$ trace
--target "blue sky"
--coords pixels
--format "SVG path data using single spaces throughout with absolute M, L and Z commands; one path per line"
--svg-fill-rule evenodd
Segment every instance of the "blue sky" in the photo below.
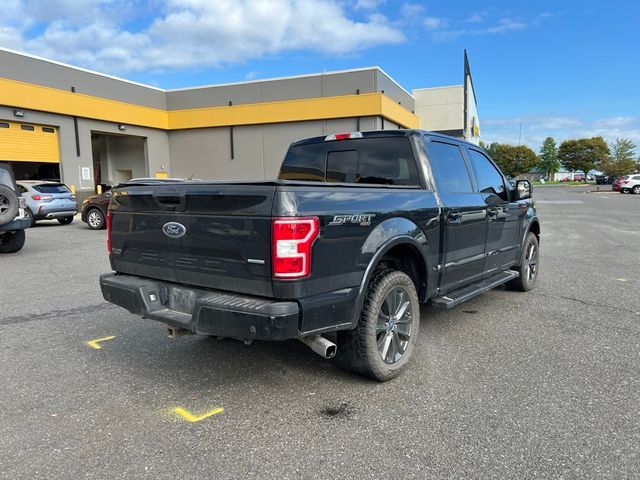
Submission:
M 611 142 L 617 137 L 630 138 L 640 145 L 640 35 L 640 1 L 631 1 L 439 2 L 376 0 L 153 0 L 4 0 L 0 24 L 0 45 L 144 83 L 171 88 L 284 76 L 378 65 L 407 89 L 462 83 L 462 50 L 467 48 L 476 87 L 483 140 L 517 143 L 522 124 L 522 141 L 537 150 L 545 136 L 555 136 L 558 140 L 603 134 Z

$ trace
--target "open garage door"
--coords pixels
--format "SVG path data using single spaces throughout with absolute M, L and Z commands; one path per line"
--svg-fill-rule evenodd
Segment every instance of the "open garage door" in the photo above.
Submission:
M 60 175 L 59 167 L 60 157 L 58 129 L 50 126 L 0 120 L 0 162 L 11 162 L 16 179 L 59 179 Z

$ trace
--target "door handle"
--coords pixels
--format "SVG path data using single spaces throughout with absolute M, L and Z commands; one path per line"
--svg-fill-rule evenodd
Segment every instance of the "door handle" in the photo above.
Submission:
M 462 214 L 459 212 L 452 212 L 447 215 L 447 223 L 452 224 L 461 224 L 462 222 Z
M 487 215 L 489 219 L 497 219 L 498 215 L 498 210 L 496 209 L 490 209 L 487 211 Z

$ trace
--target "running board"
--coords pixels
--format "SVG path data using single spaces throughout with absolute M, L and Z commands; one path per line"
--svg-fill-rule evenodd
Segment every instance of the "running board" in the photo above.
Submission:
M 431 303 L 438 308 L 450 309 L 465 301 L 512 280 L 520 276 L 517 271 L 510 270 L 501 272 L 490 277 L 450 292 L 444 295 L 431 299 Z

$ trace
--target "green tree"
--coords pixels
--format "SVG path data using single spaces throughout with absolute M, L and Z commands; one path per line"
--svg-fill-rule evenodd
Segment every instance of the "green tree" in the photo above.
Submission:
M 555 140 L 551 137 L 547 137 L 540 149 L 540 153 L 539 155 L 540 161 L 538 165 L 539 169 L 543 171 L 551 181 L 553 179 L 553 175 L 559 171 L 561 166 L 558 157 L 558 149 Z
M 609 159 L 609 148 L 602 137 L 594 137 L 589 139 L 577 139 L 564 141 L 560 146 L 558 153 L 558 158 L 562 166 L 570 171 L 583 171 L 586 178 L 589 171 L 600 167 Z
M 633 172 L 637 169 L 637 162 L 634 156 L 634 150 L 636 146 L 631 140 L 623 138 L 618 138 L 615 143 L 610 144 L 611 155 L 602 165 L 601 170 L 606 174 L 610 176 L 618 176 Z
M 505 144 L 492 143 L 487 151 L 505 174 L 515 177 L 523 173 L 528 172 L 537 165 L 539 160 L 534 151 L 524 145 L 516 146 Z

